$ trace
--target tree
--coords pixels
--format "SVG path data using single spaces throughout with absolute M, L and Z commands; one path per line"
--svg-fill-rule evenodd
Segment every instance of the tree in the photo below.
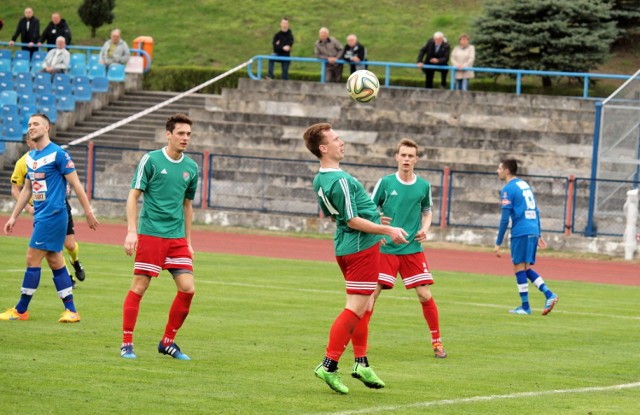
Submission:
M 638 33 L 638 28 L 640 25 L 640 0 L 607 0 L 605 1 L 611 5 L 611 15 L 613 20 L 617 22 L 617 26 L 619 30 L 619 34 L 621 38 L 628 38 Z
M 558 71 L 587 72 L 607 59 L 611 45 L 616 38 L 618 32 L 611 18 L 610 5 L 598 0 L 488 0 L 485 4 L 484 15 L 477 19 L 474 25 L 477 66 L 501 68 Z M 545 87 L 551 86 L 551 79 L 543 76 L 543 83 Z
M 105 24 L 111 24 L 114 19 L 113 9 L 115 8 L 115 0 L 83 0 L 83 2 L 79 8 L 78 11 L 79 16 L 85 25 L 91 28 L 91 37 L 95 39 L 96 33 L 96 29 Z

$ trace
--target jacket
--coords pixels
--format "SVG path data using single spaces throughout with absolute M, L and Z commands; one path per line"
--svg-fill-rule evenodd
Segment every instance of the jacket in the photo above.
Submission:
M 326 42 L 324 42 L 317 40 L 315 44 L 315 54 L 318 59 L 326 59 L 330 57 L 334 57 L 337 58 L 341 55 L 343 48 L 340 42 L 336 39 L 332 37 L 328 37 Z
M 16 30 L 12 37 L 11 36 L 12 41 L 16 41 L 19 35 L 21 36 L 21 42 L 24 43 L 31 43 L 29 42 L 37 43 L 39 39 L 40 35 L 40 31 L 39 20 L 34 15 L 29 21 L 29 28 L 27 31 L 27 18 L 25 17 L 21 18 L 18 23 Z
M 100 52 L 100 63 L 108 65 L 115 63 L 126 65 L 130 57 L 130 53 L 129 48 L 126 42 L 122 40 L 115 46 L 111 54 L 109 53 L 112 45 L 112 41 L 110 39 L 105 42 Z
M 278 31 L 274 36 L 272 42 L 273 47 L 273 51 L 276 55 L 281 56 L 290 56 L 290 50 L 288 51 L 283 50 L 283 46 L 292 46 L 294 42 L 294 37 L 291 30 L 287 30 L 286 32 Z
M 428 61 L 433 58 L 439 59 L 435 65 L 439 65 L 446 66 L 449 60 L 450 52 L 450 46 L 444 39 L 436 53 L 436 46 L 432 37 L 426 43 L 420 50 L 417 60 L 417 62 L 421 62 L 425 64 L 433 64 Z
M 68 50 L 63 48 L 63 49 L 54 48 L 50 50 L 47 54 L 43 63 L 43 68 L 51 68 L 57 70 L 63 71 L 65 72 L 69 70 L 70 64 L 70 54 Z
M 457 45 L 453 50 L 451 57 L 451 62 L 452 66 L 456 66 L 473 67 L 475 58 L 475 49 L 473 45 L 468 45 L 465 49 Z M 474 71 L 466 71 L 456 70 L 455 75 L 455 79 L 465 79 L 474 78 Z
M 56 45 L 56 39 L 60 36 L 64 37 L 67 45 L 71 45 L 71 32 L 69 27 L 65 19 L 61 19 L 58 25 L 54 24 L 51 20 L 42 33 L 39 40 L 40 43 L 47 44 Z
M 361 61 L 357 63 L 355 62 L 350 65 L 351 74 L 357 70 L 367 69 L 367 66 L 363 63 L 366 59 L 366 49 L 361 43 L 357 43 L 353 47 L 346 45 L 343 50 L 340 59 L 350 62 L 353 57 L 358 57 Z

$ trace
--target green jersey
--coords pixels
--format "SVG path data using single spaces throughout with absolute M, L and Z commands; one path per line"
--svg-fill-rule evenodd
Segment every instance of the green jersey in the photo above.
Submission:
M 391 226 L 403 228 L 408 234 L 408 244 L 395 244 L 388 237 L 385 245 L 381 246 L 381 252 L 386 254 L 399 255 L 409 254 L 424 251 L 420 242 L 415 241 L 416 234 L 422 228 L 422 215 L 431 211 L 432 205 L 431 188 L 430 183 L 415 175 L 413 182 L 402 182 L 397 173 L 382 177 L 375 186 L 372 197 L 374 204 L 381 209 L 383 216 L 392 218 Z
M 334 245 L 336 257 L 351 254 L 367 249 L 379 242 L 381 236 L 358 231 L 349 227 L 347 222 L 353 218 L 360 217 L 379 224 L 380 218 L 376 207 L 371 200 L 361 183 L 347 173 L 339 169 L 333 169 L 321 168 L 313 181 L 313 187 L 318 197 L 318 202 L 325 216 L 330 216 L 334 218 L 337 226 L 334 238 Z
M 132 188 L 141 190 L 144 195 L 143 205 L 138 226 L 138 233 L 165 238 L 180 238 L 185 237 L 185 221 L 183 204 L 185 199 L 193 200 L 196 194 L 198 179 L 198 166 L 194 160 L 184 155 L 178 160 L 171 159 L 164 148 L 145 154 L 141 159 L 135 172 L 132 182 Z

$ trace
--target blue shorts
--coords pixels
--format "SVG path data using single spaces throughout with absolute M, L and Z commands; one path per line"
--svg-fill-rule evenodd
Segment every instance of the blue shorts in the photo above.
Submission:
M 52 215 L 39 219 L 34 219 L 33 230 L 30 242 L 28 247 L 41 250 L 55 252 L 61 252 L 63 247 L 68 225 L 67 209 L 63 209 Z
M 527 263 L 528 264 L 535 264 L 535 260 L 538 243 L 538 236 L 532 235 L 517 237 L 512 237 L 510 243 L 511 255 L 513 264 Z

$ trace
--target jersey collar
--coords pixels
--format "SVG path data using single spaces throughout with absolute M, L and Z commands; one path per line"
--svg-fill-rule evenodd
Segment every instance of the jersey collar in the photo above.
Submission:
M 179 163 L 183 160 L 184 156 L 184 154 L 181 154 L 181 157 L 177 160 L 172 159 L 167 153 L 166 148 L 168 147 L 163 147 L 162 150 L 163 153 L 167 160 L 168 160 L 173 163 Z
M 394 174 L 396 175 L 396 179 L 402 184 L 407 185 L 411 185 L 417 182 L 417 175 L 413 174 L 413 177 L 411 181 L 407 182 L 402 180 L 399 173 L 397 172 Z

